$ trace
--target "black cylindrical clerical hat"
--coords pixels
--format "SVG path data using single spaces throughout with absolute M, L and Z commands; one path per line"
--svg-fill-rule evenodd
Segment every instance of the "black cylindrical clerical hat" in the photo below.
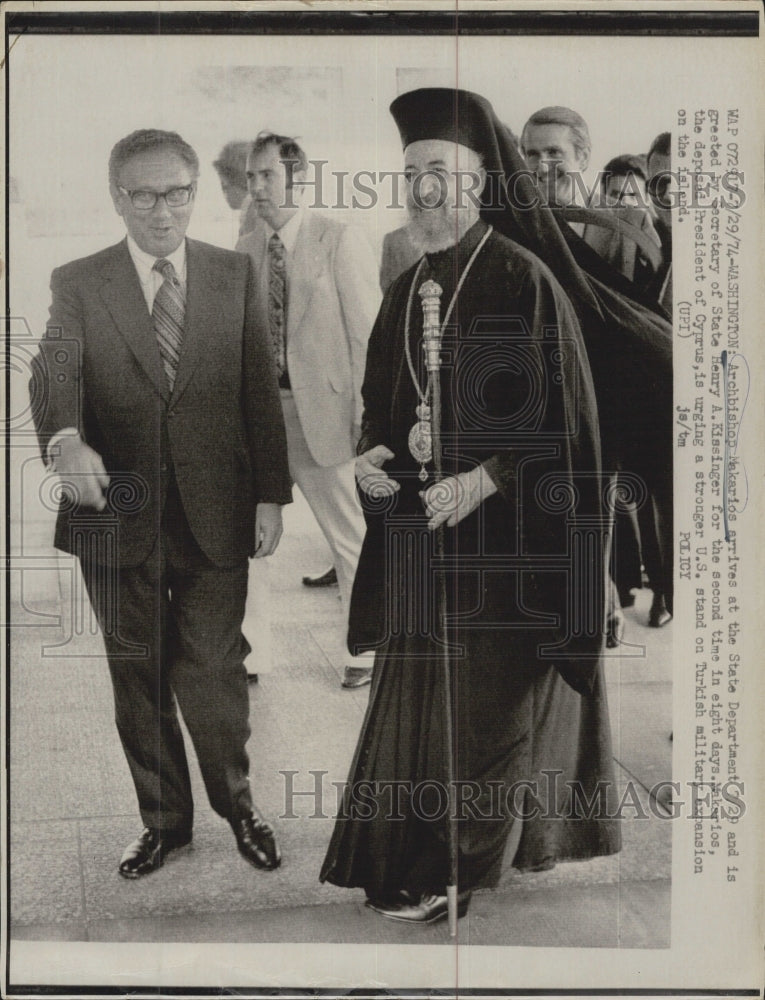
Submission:
M 422 88 L 399 95 L 389 108 L 399 130 L 404 148 L 416 141 L 434 139 L 458 143 L 469 148 L 486 157 L 494 147 L 496 117 L 489 101 L 474 92 L 449 88 Z

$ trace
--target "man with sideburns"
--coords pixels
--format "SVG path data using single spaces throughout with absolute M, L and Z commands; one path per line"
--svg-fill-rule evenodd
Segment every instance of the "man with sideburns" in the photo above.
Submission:
M 259 324 L 273 346 L 287 437 L 290 472 L 307 501 L 330 547 L 346 622 L 348 617 L 350 596 L 366 526 L 356 492 L 354 476 L 355 447 L 361 432 L 361 391 L 369 337 L 380 300 L 376 262 L 370 244 L 358 228 L 309 210 L 302 200 L 308 162 L 302 147 L 291 137 L 263 131 L 254 142 L 247 161 L 247 179 L 260 224 L 238 241 L 237 249 L 251 255 L 260 287 Z M 372 659 L 352 656 L 345 666 L 342 687 L 353 689 L 370 684 Z

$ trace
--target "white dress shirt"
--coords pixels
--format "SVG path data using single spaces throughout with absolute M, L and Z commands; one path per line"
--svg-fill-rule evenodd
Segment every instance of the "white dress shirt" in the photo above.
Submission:
M 303 207 L 300 205 L 294 215 L 278 230 L 274 230 L 264 219 L 266 250 L 271 237 L 275 233 L 278 235 L 285 248 L 288 269 L 287 278 L 289 281 L 289 265 L 292 259 L 297 241 L 303 216 Z
M 186 281 L 186 244 L 184 239 L 176 250 L 164 258 L 159 258 L 140 249 L 129 234 L 127 240 L 128 251 L 135 266 L 148 309 L 151 314 L 155 297 L 165 278 L 153 267 L 158 259 L 167 259 L 172 263 L 181 284 L 185 291 Z

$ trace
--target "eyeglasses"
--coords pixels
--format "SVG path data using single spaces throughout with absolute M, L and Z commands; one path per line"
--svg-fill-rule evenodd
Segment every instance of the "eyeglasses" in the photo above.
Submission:
M 194 184 L 186 186 L 173 188 L 163 192 L 156 192 L 144 190 L 130 190 L 118 185 L 119 190 L 129 197 L 134 208 L 140 210 L 150 210 L 154 208 L 160 198 L 164 198 L 167 206 L 171 208 L 181 207 L 188 204 L 194 190 Z

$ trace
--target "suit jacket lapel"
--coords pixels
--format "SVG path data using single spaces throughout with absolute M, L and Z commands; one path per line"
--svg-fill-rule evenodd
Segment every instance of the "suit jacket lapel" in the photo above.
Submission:
M 164 399 L 169 399 L 169 391 L 160 358 L 156 335 L 136 271 L 125 240 L 114 248 L 114 258 L 103 267 L 105 280 L 100 293 L 117 329 L 126 341 L 141 366 Z
M 237 249 L 250 255 L 259 289 L 258 306 L 260 320 L 266 330 L 269 330 L 268 297 L 268 285 L 269 279 L 268 268 L 269 264 L 266 245 L 267 239 L 264 223 L 258 219 L 255 229 L 243 238 L 244 242 L 237 245 Z
M 319 218 L 306 212 L 300 227 L 289 274 L 289 290 L 287 328 L 287 340 L 298 332 L 317 279 L 325 263 L 321 239 L 324 233 L 324 227 Z

